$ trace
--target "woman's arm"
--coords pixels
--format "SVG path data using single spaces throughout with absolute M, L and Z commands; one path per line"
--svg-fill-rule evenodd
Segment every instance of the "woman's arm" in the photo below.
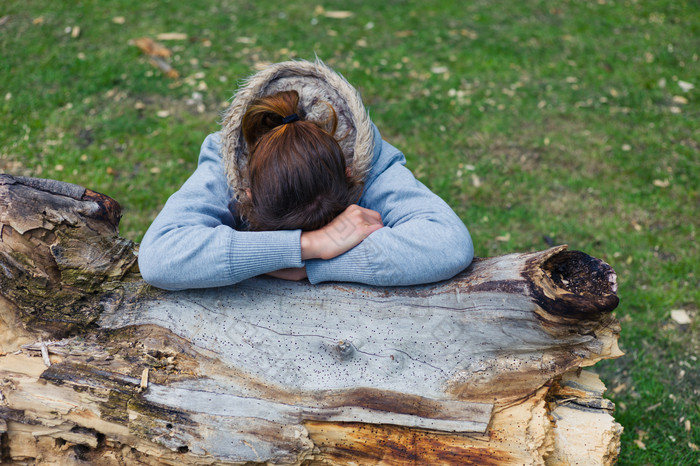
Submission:
M 141 244 L 139 254 L 139 267 L 144 280 L 157 287 L 168 289 L 177 289 L 211 287 L 229 285 L 254 276 L 287 268 L 298 268 L 304 265 L 301 258 L 300 231 L 247 232 L 234 230 L 235 220 L 227 205 L 231 198 L 219 149 L 219 135 L 215 134 L 207 137 L 202 146 L 197 169 L 179 190 L 173 194 L 146 233 Z
M 376 151 L 375 162 L 359 204 L 366 209 L 350 208 L 335 221 L 318 231 L 305 233 L 303 239 L 299 230 L 289 231 L 250 232 L 234 230 L 235 220 L 228 207 L 228 201 L 231 197 L 219 151 L 218 134 L 208 136 L 202 146 L 198 168 L 177 193 L 173 194 L 144 237 L 139 251 L 139 264 L 143 278 L 155 286 L 167 289 L 177 289 L 224 286 L 261 274 L 281 272 L 280 278 L 299 279 L 307 274 L 312 283 L 332 280 L 357 282 L 380 285 L 404 285 L 431 282 L 451 277 L 469 264 L 473 255 L 471 240 L 465 226 L 445 203 L 414 178 L 404 166 L 405 160 L 402 154 L 386 142 Z M 307 242 L 311 233 L 323 234 L 320 242 Z M 282 269 L 301 269 L 285 274 Z M 341 254 L 328 260 L 315 257 L 330 257 Z M 354 220 L 348 224 L 348 215 Z
M 317 259 L 331 259 L 340 255 L 355 247 L 373 232 L 383 227 L 380 214 L 375 211 L 353 204 L 347 208 L 327 225 L 317 230 L 302 232 L 300 237 L 301 249 L 302 260 Z M 289 268 L 279 270 L 266 274 L 275 277 L 295 281 L 307 278 L 306 267 L 301 268 Z
M 359 205 L 376 211 L 380 214 L 385 227 L 374 232 L 361 243 L 344 254 L 329 260 L 306 260 L 306 269 L 309 280 L 313 283 L 328 281 L 350 281 L 385 286 L 427 283 L 450 278 L 468 266 L 473 258 L 473 245 L 467 228 L 447 204 L 417 180 L 404 165 L 406 159 L 397 149 L 384 141 L 375 161 Z

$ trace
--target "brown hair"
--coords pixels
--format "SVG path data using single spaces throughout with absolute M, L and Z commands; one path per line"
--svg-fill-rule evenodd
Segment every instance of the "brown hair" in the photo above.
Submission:
M 331 115 L 328 124 L 330 130 L 326 130 L 316 123 L 305 119 L 299 108 L 299 94 L 292 90 L 257 99 L 250 106 L 242 119 L 242 132 L 249 149 L 248 172 L 251 194 L 240 200 L 240 212 L 248 221 L 252 230 L 278 230 L 291 229 L 314 230 L 326 225 L 349 205 L 358 200 L 361 186 L 347 175 L 344 155 L 334 136 L 337 125 L 337 115 L 330 105 Z M 296 113 L 300 119 L 285 124 L 282 119 Z

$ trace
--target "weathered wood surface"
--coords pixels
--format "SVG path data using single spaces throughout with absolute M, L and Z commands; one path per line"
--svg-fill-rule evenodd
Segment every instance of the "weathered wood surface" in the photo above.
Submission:
M 136 264 L 136 245 L 118 236 L 119 205 L 105 196 L 65 183 L 0 176 L 0 352 L 0 414 L 5 456 L 14 460 L 74 457 L 111 462 L 181 463 L 252 462 L 323 464 L 411 464 L 608 464 L 615 461 L 621 428 L 610 415 L 613 406 L 601 397 L 604 389 L 595 376 L 579 370 L 601 359 L 618 357 L 619 325 L 610 312 L 617 306 L 615 274 L 606 263 L 562 246 L 540 252 L 481 259 L 450 281 L 416 287 L 376 288 L 353 284 L 312 285 L 262 277 L 220 289 L 174 292 L 157 291 L 141 281 Z M 41 351 L 52 360 L 48 368 Z

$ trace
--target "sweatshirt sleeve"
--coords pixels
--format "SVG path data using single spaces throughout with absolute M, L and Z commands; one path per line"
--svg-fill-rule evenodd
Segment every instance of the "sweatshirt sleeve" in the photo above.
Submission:
M 401 152 L 386 142 L 382 140 L 360 202 L 361 206 L 378 211 L 385 226 L 373 233 L 353 249 L 331 260 L 306 260 L 307 275 L 312 283 L 327 281 L 349 281 L 381 286 L 408 285 L 434 282 L 450 278 L 464 269 L 471 263 L 474 254 L 472 240 L 465 225 L 446 203 L 416 179 L 405 166 L 405 158 Z M 375 127 L 375 140 L 381 140 Z
M 300 230 L 255 232 L 235 230 L 235 218 L 228 207 L 232 196 L 226 178 L 220 151 L 219 134 L 214 134 L 207 137 L 202 146 L 197 169 L 179 190 L 173 194 L 146 233 L 141 244 L 138 258 L 140 271 L 145 281 L 157 287 L 171 290 L 223 286 L 233 284 L 248 278 L 284 268 L 305 266 L 301 259 Z

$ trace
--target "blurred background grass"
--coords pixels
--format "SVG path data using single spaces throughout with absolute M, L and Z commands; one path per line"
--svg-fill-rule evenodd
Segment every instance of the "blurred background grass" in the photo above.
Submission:
M 195 169 L 199 146 L 208 133 L 217 131 L 219 115 L 241 80 L 266 63 L 295 58 L 322 58 L 359 88 L 383 136 L 406 153 L 409 166 L 422 181 L 451 204 L 470 229 L 478 256 L 533 250 L 564 243 L 611 263 L 619 276 L 622 359 L 596 365 L 617 405 L 616 417 L 625 427 L 620 464 L 699 464 L 700 458 L 700 326 L 697 228 L 700 222 L 700 4 L 695 1 L 502 1 L 325 1 L 265 2 L 238 0 L 189 2 L 128 0 L 90 1 L 6 0 L 0 7 L 0 172 L 75 182 L 118 199 L 123 208 L 122 235 L 138 241 L 167 198 Z M 130 40 L 176 32 L 185 38 L 160 41 L 174 53 L 168 60 L 181 77 L 169 80 Z M 683 325 L 670 318 L 670 310 L 684 310 L 692 322 Z

